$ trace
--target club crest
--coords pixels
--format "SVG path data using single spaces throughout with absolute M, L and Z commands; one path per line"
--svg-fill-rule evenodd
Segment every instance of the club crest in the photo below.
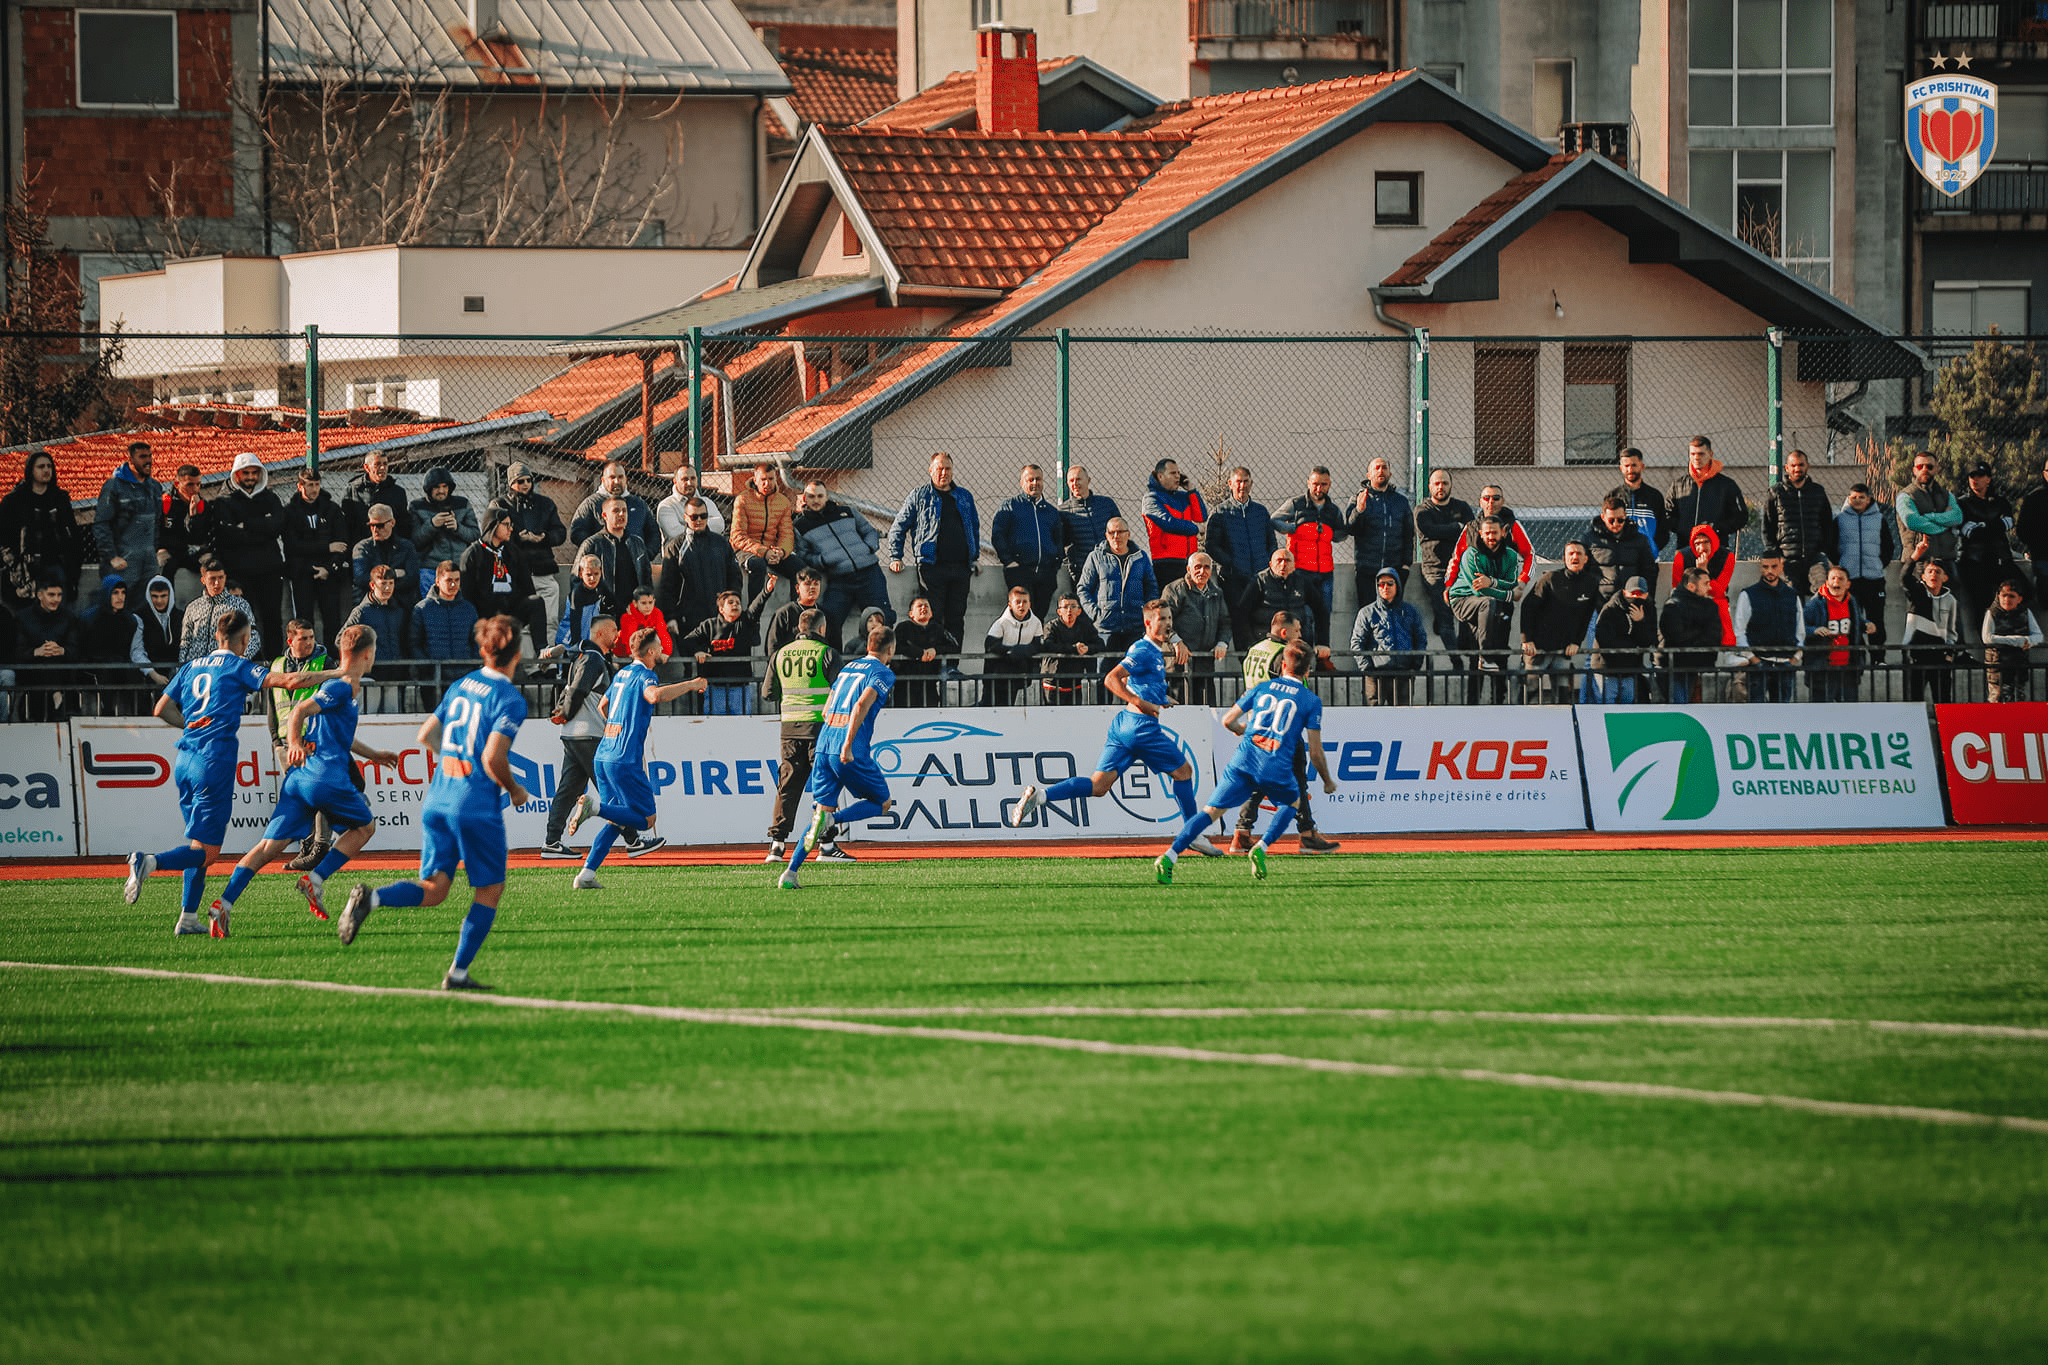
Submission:
M 1928 182 L 1951 198 L 1973 183 L 1993 159 L 1997 138 L 1997 86 L 1966 75 L 1938 75 L 1908 84 L 1905 89 L 1905 143 L 1910 160 Z

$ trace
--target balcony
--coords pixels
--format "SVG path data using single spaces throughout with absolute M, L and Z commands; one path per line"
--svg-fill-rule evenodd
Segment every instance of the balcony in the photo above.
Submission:
M 1919 37 L 1924 44 L 1962 43 L 1981 44 L 2022 43 L 2048 44 L 2048 0 L 1934 0 L 1921 9 Z
M 1992 163 L 1974 183 L 1952 199 L 1916 178 L 1919 217 L 1924 220 L 1923 229 L 1939 230 L 1948 225 L 1944 220 L 1981 220 L 1988 217 L 2017 221 L 1988 224 L 1981 221 L 1954 221 L 1956 229 L 1983 230 L 1988 227 L 2048 227 L 2048 162 Z
M 1189 0 L 1190 39 L 1196 44 L 1198 57 L 1243 60 L 1308 60 L 1384 61 L 1387 50 L 1387 0 Z

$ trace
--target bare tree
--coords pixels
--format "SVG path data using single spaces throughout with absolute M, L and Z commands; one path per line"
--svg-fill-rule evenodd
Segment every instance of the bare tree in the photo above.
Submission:
M 0 310 L 0 439 L 10 446 L 52 439 L 117 424 L 124 419 L 114 372 L 122 347 L 117 326 L 110 335 L 94 338 L 78 336 L 83 293 L 72 267 L 49 244 L 47 212 L 35 202 L 35 178 L 25 178 L 10 187 L 0 210 L 0 246 L 4 246 L 4 310 Z

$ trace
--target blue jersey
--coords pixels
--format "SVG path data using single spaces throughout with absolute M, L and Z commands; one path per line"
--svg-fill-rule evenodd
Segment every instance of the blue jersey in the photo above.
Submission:
M 425 804 L 432 806 L 500 809 L 503 792 L 483 768 L 482 758 L 489 737 L 498 733 L 514 740 L 527 713 L 525 699 L 505 675 L 481 668 L 452 685 L 435 713 L 442 726 L 437 770 Z
M 864 717 L 858 731 L 853 736 L 853 750 L 859 756 L 868 752 L 873 725 L 879 713 L 887 704 L 896 679 L 891 668 L 871 656 L 864 656 L 843 667 L 829 694 L 825 706 L 825 726 L 817 741 L 817 752 L 837 755 L 846 744 L 848 723 L 863 693 L 872 688 L 879 696 Z
M 1169 697 L 1164 652 L 1146 637 L 1141 636 L 1129 648 L 1122 662 L 1130 691 L 1139 698 L 1154 705 L 1165 706 Z
M 1303 732 L 1321 729 L 1323 701 L 1299 680 L 1282 675 L 1260 682 L 1242 697 L 1236 707 L 1246 718 L 1247 728 L 1229 764 L 1260 782 L 1293 787 L 1293 760 Z
M 607 695 L 604 735 L 595 755 L 597 761 L 640 763 L 653 708 L 645 699 L 646 688 L 658 685 L 657 675 L 637 660 L 629 664 L 616 675 Z
M 251 695 L 259 691 L 270 670 L 263 664 L 220 650 L 183 665 L 167 689 L 186 721 L 177 747 L 193 754 L 213 757 L 232 756 L 242 714 Z
M 350 772 L 353 761 L 351 754 L 360 714 L 355 688 L 345 679 L 334 679 L 322 685 L 314 695 L 318 710 L 305 724 L 302 733 L 310 753 L 305 766 L 309 778 L 324 785 L 353 788 Z

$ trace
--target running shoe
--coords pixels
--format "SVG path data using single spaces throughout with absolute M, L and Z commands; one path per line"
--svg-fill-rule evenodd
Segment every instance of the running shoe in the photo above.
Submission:
M 835 841 L 827 841 L 819 846 L 813 856 L 817 861 L 846 862 L 853 862 L 858 860 Z
M 668 841 L 664 837 L 654 836 L 645 836 L 639 841 L 625 846 L 625 852 L 629 858 L 638 858 L 657 851 L 665 847 Z
M 559 860 L 578 859 L 583 856 L 579 851 L 570 848 L 558 839 L 557 841 L 543 845 L 540 851 L 540 856 L 544 859 L 554 859 Z
M 1212 843 L 1206 834 L 1196 837 L 1189 846 L 1193 851 L 1207 857 L 1220 857 L 1224 856 L 1223 852 Z
M 763 860 L 764 864 L 775 864 L 786 863 L 788 859 L 786 844 L 780 840 L 770 844 Z

